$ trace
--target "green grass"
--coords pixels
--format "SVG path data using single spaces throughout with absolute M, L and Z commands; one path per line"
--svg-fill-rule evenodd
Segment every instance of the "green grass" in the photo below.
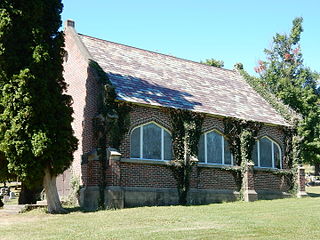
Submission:
M 319 239 L 320 233 L 320 196 L 320 188 L 307 188 L 316 196 L 302 199 L 287 199 L 267 201 L 259 201 L 250 203 L 238 202 L 185 207 L 181 206 L 157 207 L 147 207 L 117 210 L 113 210 L 85 213 L 75 211 L 65 215 L 50 215 L 41 210 L 36 210 L 20 215 L 0 217 L 0 239 L 34 239 L 151 239 L 273 239 Z

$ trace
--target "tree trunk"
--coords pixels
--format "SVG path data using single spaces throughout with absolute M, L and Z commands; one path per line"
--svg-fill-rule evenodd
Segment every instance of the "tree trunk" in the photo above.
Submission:
M 315 163 L 314 168 L 314 172 L 315 176 L 319 176 L 320 174 L 320 163 Z
M 191 169 L 190 164 L 190 156 L 188 153 L 188 146 L 186 140 L 184 143 L 184 161 L 181 173 L 182 174 L 181 179 L 182 177 L 181 189 L 179 189 L 179 204 L 183 205 L 187 205 L 187 199 L 190 186 L 190 173 Z
M 62 206 L 59 197 L 56 185 L 56 176 L 51 175 L 50 171 L 46 167 L 45 172 L 45 177 L 44 175 L 43 185 L 45 189 L 46 197 L 48 208 L 48 212 L 53 214 L 58 213 L 67 213 L 67 212 Z

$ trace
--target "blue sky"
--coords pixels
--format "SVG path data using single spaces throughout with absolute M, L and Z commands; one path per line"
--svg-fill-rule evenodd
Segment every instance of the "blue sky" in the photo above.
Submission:
M 303 1 L 293 0 L 266 0 L 262 1 L 244 0 L 182 0 L 90 0 L 63 0 L 64 8 L 62 16 L 63 20 L 72 19 L 76 21 L 76 30 L 80 33 L 128 45 L 196 61 L 204 60 L 208 58 L 213 58 L 225 61 L 225 68 L 232 69 L 235 62 L 242 62 L 246 70 L 252 73 L 257 61 L 264 58 L 263 49 L 271 46 L 273 36 L 277 33 L 290 32 L 292 21 L 295 17 L 304 17 L 303 26 L 304 30 L 301 41 L 301 47 L 304 58 L 304 63 L 312 69 L 320 72 L 320 64 L 318 59 L 320 55 L 320 0 L 307 0 Z

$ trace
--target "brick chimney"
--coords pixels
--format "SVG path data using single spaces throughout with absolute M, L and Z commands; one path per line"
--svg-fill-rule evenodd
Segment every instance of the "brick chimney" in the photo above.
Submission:
M 75 22 L 73 20 L 69 19 L 65 21 L 65 28 L 70 27 L 75 28 Z

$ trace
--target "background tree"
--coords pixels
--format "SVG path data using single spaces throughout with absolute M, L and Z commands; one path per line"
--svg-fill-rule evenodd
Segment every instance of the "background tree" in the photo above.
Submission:
M 49 212 L 63 212 L 56 187 L 56 176 L 64 171 L 72 164 L 73 154 L 77 147 L 77 141 L 73 134 L 71 124 L 73 111 L 71 106 L 72 98 L 64 93 L 67 86 L 63 78 L 62 71 L 64 39 L 63 34 L 59 29 L 61 25 L 61 14 L 63 5 L 60 0 L 51 0 L 47 1 L 37 0 L 24 1 L 14 0 L 1 0 L 0 6 L 0 103 L 2 111 L 0 117 L 0 146 L 8 162 L 8 171 L 17 175 L 29 186 L 42 181 L 45 188 Z
M 207 59 L 204 61 L 200 61 L 200 63 L 216 67 L 220 68 L 224 67 L 224 62 L 220 60 L 216 60 L 212 58 L 211 59 Z
M 304 162 L 319 166 L 320 160 L 320 110 L 319 101 L 320 97 L 319 90 L 319 86 L 317 82 L 319 78 L 319 74 L 310 70 L 308 67 L 304 66 L 303 61 L 300 44 L 299 43 L 301 34 L 303 30 L 302 26 L 303 18 L 294 18 L 293 25 L 290 34 L 277 34 L 273 39 L 273 44 L 271 49 L 265 49 L 266 57 L 266 61 L 259 61 L 258 66 L 254 68 L 256 72 L 260 74 L 261 80 L 271 92 L 297 112 L 301 114 L 303 118 L 298 127 L 298 133 L 301 137 L 301 157 Z M 319 169 L 316 173 L 319 174 Z

